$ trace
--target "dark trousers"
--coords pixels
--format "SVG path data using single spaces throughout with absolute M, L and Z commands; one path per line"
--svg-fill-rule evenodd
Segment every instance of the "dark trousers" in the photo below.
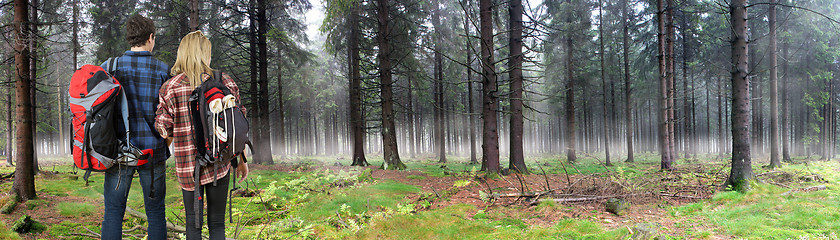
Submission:
M 224 177 L 217 180 L 216 186 L 212 183 L 200 186 L 202 197 L 198 204 L 203 204 L 203 201 L 207 200 L 207 206 L 205 210 L 207 218 L 206 222 L 209 232 L 209 239 L 214 240 L 218 239 L 225 240 L 225 214 L 230 176 L 230 173 Z M 184 207 L 186 214 L 185 223 L 187 240 L 201 240 L 201 229 L 195 228 L 195 214 L 194 207 L 195 191 L 190 191 L 182 190 L 184 202 Z M 231 167 L 231 171 L 235 171 Z
M 103 240 L 115 240 L 122 239 L 122 225 L 125 212 L 127 199 L 135 171 L 138 172 L 140 184 L 143 191 L 143 195 L 145 206 L 145 212 L 148 218 L 148 239 L 153 240 L 166 239 L 167 235 L 166 231 L 165 206 L 164 198 L 166 193 L 166 179 L 165 181 L 166 167 L 165 162 L 161 162 L 154 166 L 154 176 L 152 176 L 151 167 L 139 168 L 140 167 L 113 166 L 105 171 L 104 186 L 104 203 L 105 211 L 103 221 L 101 227 L 101 236 Z M 150 199 L 149 197 L 152 177 L 154 180 L 155 199 Z

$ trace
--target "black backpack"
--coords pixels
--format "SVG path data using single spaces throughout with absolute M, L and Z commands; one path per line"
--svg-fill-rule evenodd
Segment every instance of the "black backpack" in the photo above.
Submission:
M 243 112 L 240 99 L 235 99 L 230 90 L 222 81 L 222 72 L 214 71 L 211 78 L 205 81 L 201 85 L 194 89 L 189 99 L 189 106 L 194 138 L 197 150 L 195 170 L 194 174 L 195 184 L 195 192 L 194 210 L 196 214 L 196 228 L 201 228 L 202 222 L 203 206 L 198 202 L 201 195 L 200 186 L 200 168 L 212 166 L 215 171 L 218 167 L 231 162 L 234 187 L 231 189 L 235 189 L 236 169 L 238 165 L 237 157 L 241 158 L 243 162 L 247 162 L 243 153 L 246 145 L 252 148 L 248 135 L 249 129 L 249 123 Z M 214 186 L 218 179 L 214 179 Z

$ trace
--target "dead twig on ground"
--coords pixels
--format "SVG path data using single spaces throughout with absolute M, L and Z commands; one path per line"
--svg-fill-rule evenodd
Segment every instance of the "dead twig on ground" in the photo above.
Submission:
M 612 172 L 609 170 L 607 165 L 599 158 L 591 154 L 585 152 L 581 153 L 585 156 L 586 156 L 590 157 L 594 159 L 605 169 L 607 173 L 608 173 Z
M 84 229 L 89 233 L 70 233 L 71 235 L 78 236 L 82 236 L 94 238 L 98 239 L 101 238 L 101 234 L 95 232 L 86 227 L 81 227 Z
M 549 199 L 539 199 L 535 201 L 530 202 L 530 205 L 536 205 L 541 202 L 552 201 L 560 203 L 577 202 L 593 201 L 606 199 L 613 198 L 624 198 L 634 196 L 652 194 L 650 193 L 638 193 L 634 194 L 617 195 L 603 196 L 582 197 L 572 198 Z
M 491 193 L 490 198 L 496 199 L 503 198 L 512 198 L 533 197 L 538 197 L 544 195 L 546 195 L 552 193 L 557 190 L 559 190 L 559 188 L 554 188 L 556 189 L 551 189 L 546 191 L 540 192 L 530 192 L 512 193 L 502 194 L 504 193 L 492 194 Z
M 530 191 L 530 190 L 527 185 L 524 179 L 522 178 L 520 173 L 515 173 L 515 175 L 517 178 L 520 184 L 521 188 L 521 192 Z
M 135 231 L 139 229 L 141 229 L 141 225 L 135 225 L 135 226 L 129 229 L 125 229 L 121 231 L 124 233 L 126 233 Z
M 827 190 L 828 189 L 826 185 L 818 185 L 816 186 L 812 186 L 802 188 L 794 189 L 793 189 L 781 194 L 782 196 L 786 196 L 796 192 L 811 192 L 816 191 Z
M 336 209 L 336 214 L 338 218 L 338 223 L 339 223 L 345 227 L 343 228 L 349 228 L 349 226 L 344 222 L 340 216 L 339 212 Z
M 437 197 L 439 199 L 443 198 L 442 197 L 439 193 L 435 188 L 430 186 L 430 188 Z
M 567 179 L 568 185 L 571 186 L 572 184 L 572 183 L 569 176 L 567 169 L 565 165 L 561 160 L 560 162 L 563 168 L 565 175 Z
M 82 236 L 91 238 L 100 239 L 101 237 L 101 235 L 97 234 L 78 233 L 70 233 L 70 235 L 77 236 Z
M 709 199 L 705 197 L 688 196 L 672 194 L 660 193 L 659 196 L 667 197 L 680 198 L 695 199 L 700 200 L 705 199 Z
M 130 207 L 126 206 L 126 213 L 127 213 L 132 216 L 140 218 L 147 222 L 148 222 L 148 219 L 146 215 L 138 211 L 133 209 Z M 167 221 L 166 224 L 167 229 L 177 232 L 184 233 L 186 232 L 186 228 L 183 226 L 179 226 Z
M 786 173 L 782 171 L 769 171 L 771 172 L 759 173 L 761 174 L 756 174 L 755 177 L 760 177 L 766 175 L 774 174 L 779 173 Z
M 505 176 L 500 174 L 499 176 L 505 181 L 510 184 L 512 188 L 513 188 L 518 192 L 524 192 L 519 189 L 517 188 L 516 187 L 513 183 L 508 180 L 507 180 Z
M 546 173 L 542 167 L 542 164 L 539 163 L 539 161 L 537 161 L 538 165 L 537 165 L 540 169 L 544 178 L 546 184 L 546 188 L 545 186 L 544 190 L 548 190 L 551 189 L 549 182 L 549 180 Z

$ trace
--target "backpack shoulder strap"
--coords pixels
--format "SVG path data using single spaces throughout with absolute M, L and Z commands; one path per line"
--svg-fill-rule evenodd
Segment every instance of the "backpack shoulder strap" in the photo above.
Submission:
M 212 78 L 217 81 L 221 83 L 223 80 L 223 76 L 221 71 L 219 70 L 213 70 L 213 73 Z
M 118 58 L 111 57 L 113 58 L 110 58 L 106 61 L 107 65 L 106 63 L 107 68 L 106 71 L 114 77 L 114 73 L 117 69 L 118 62 Z
M 120 111 L 122 119 L 123 124 L 126 132 L 125 135 L 125 142 L 126 146 L 130 146 L 130 140 L 129 115 L 128 101 L 124 89 L 120 83 L 120 88 L 119 92 L 120 98 Z M 117 69 L 118 63 L 118 57 L 111 57 L 106 62 L 107 67 L 106 71 L 113 77 L 116 78 L 115 73 Z

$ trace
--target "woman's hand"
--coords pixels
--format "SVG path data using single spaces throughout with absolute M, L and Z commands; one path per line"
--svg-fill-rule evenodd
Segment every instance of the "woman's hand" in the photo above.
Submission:
M 249 169 L 247 163 L 241 161 L 236 169 L 236 172 L 239 177 L 239 179 L 237 183 L 241 183 L 247 178 L 249 171 Z

